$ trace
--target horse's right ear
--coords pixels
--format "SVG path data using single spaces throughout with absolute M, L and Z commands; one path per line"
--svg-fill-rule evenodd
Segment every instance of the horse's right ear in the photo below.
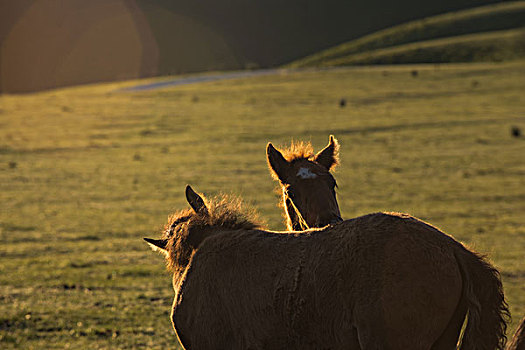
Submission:
M 286 176 L 290 165 L 280 152 L 271 144 L 273 143 L 268 143 L 267 148 L 267 159 L 272 176 L 284 183 L 287 176 Z
M 195 212 L 207 215 L 209 212 L 202 197 L 194 191 L 191 187 L 192 186 L 187 185 L 186 188 L 185 192 L 187 201 Z
M 314 160 L 329 170 L 333 170 L 339 162 L 339 144 L 337 140 L 333 135 L 330 135 L 329 140 L 329 144 L 325 148 L 315 155 Z

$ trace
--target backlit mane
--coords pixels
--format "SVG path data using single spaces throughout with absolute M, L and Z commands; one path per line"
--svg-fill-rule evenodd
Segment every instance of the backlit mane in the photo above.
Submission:
M 208 210 L 208 214 L 196 213 L 191 209 L 184 210 L 169 216 L 168 223 L 165 228 L 167 233 L 172 225 L 180 222 L 187 221 L 190 226 L 199 226 L 203 227 L 207 226 L 222 227 L 232 229 L 255 229 L 264 228 L 255 210 L 251 208 L 247 208 L 243 203 L 241 199 L 237 197 L 228 195 L 221 195 L 210 199 L 204 199 Z
M 313 148 L 310 142 L 302 142 L 304 141 L 296 142 L 292 141 L 292 142 L 289 148 L 282 150 L 282 155 L 288 162 L 292 162 L 296 160 L 307 160 L 314 156 Z

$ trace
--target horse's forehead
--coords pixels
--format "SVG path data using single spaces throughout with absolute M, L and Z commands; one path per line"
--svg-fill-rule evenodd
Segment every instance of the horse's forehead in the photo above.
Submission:
M 314 179 L 318 177 L 318 175 L 309 168 L 304 167 L 300 167 L 302 168 L 299 168 L 296 174 L 296 176 L 302 179 Z
M 327 173 L 319 165 L 310 161 L 303 161 L 297 163 L 294 167 L 294 174 L 297 179 L 317 179 L 320 175 L 324 175 Z

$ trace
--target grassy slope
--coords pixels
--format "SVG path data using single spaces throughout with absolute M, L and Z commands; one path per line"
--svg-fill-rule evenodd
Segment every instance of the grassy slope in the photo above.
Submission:
M 522 27 L 525 20 L 525 2 L 517 1 L 479 7 L 471 9 L 454 12 L 413 21 L 389 28 L 334 47 L 293 62 L 288 65 L 295 68 L 314 66 L 328 66 L 344 60 L 351 61 L 353 56 L 371 51 L 405 45 L 411 43 L 430 41 L 435 39 L 487 32 L 499 31 Z
M 373 50 L 323 61 L 320 65 L 326 67 L 348 65 L 360 65 L 383 64 L 463 62 L 492 61 L 496 62 L 525 57 L 525 27 L 517 29 L 484 33 L 478 33 L 412 43 L 381 49 Z
M 173 295 L 169 276 L 164 272 L 162 258 L 149 251 L 141 237 L 157 235 L 171 210 L 186 207 L 182 190 L 187 182 L 209 195 L 222 191 L 238 194 L 257 207 L 271 229 L 283 228 L 272 181 L 267 171 L 264 152 L 267 141 L 285 145 L 292 138 L 312 141 L 316 150 L 324 146 L 331 132 L 341 141 L 341 165 L 337 172 L 340 207 L 345 218 L 381 210 L 406 211 L 433 223 L 479 251 L 487 253 L 502 272 L 506 293 L 516 320 L 525 314 L 525 233 L 522 216 L 525 209 L 525 139 L 510 137 L 509 128 L 515 124 L 525 129 L 523 92 L 525 88 L 525 62 L 514 63 L 441 66 L 410 66 L 340 69 L 183 86 L 166 90 L 135 93 L 114 93 L 117 84 L 84 87 L 29 95 L 0 97 L 0 297 L 0 348 L 165 348 L 176 341 L 168 318 Z M 346 108 L 338 107 L 340 97 L 348 99 Z M 416 79 L 410 75 L 414 68 L 420 72 Z

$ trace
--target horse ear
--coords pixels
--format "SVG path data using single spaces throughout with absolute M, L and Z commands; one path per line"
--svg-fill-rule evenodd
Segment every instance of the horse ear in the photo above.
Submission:
M 273 143 L 268 143 L 267 148 L 267 159 L 272 176 L 284 183 L 287 176 L 286 176 L 290 165 L 280 152 L 271 144 Z
M 196 213 L 201 213 L 206 215 L 209 213 L 204 201 L 201 196 L 194 191 L 191 187 L 192 186 L 187 185 L 185 190 L 186 198 L 188 202 L 192 208 Z
M 161 239 L 157 240 L 157 239 L 144 238 L 144 239 L 150 246 L 154 251 L 158 251 L 159 250 L 164 253 L 166 253 L 167 249 L 167 245 L 168 241 L 167 239 Z
M 314 159 L 315 161 L 329 170 L 332 170 L 339 162 L 339 144 L 337 140 L 333 135 L 330 135 L 329 144 L 325 148 L 315 155 Z

